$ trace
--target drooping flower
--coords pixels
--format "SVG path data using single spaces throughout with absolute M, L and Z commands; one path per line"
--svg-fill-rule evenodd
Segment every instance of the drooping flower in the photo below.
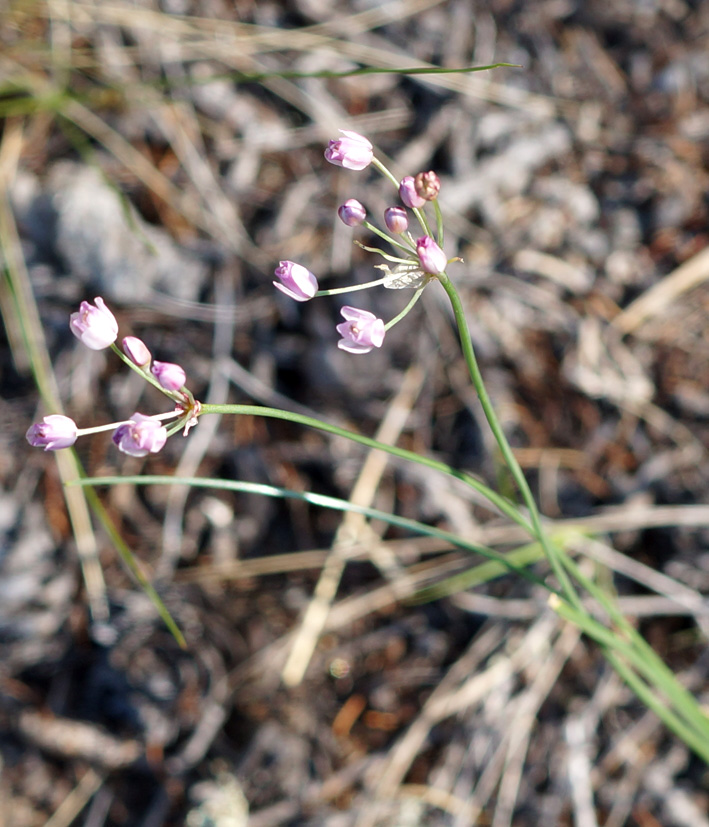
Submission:
M 276 288 L 297 301 L 304 302 L 312 298 L 318 290 L 318 283 L 316 277 L 302 265 L 287 260 L 280 262 L 274 273 L 282 282 L 273 282 Z
M 327 161 L 335 165 L 358 171 L 364 169 L 371 164 L 373 157 L 373 147 L 369 140 L 356 132 L 345 130 L 338 130 L 345 137 L 331 140 L 324 154 Z
M 42 422 L 32 424 L 26 433 L 26 440 L 34 447 L 43 447 L 45 451 L 56 450 L 72 446 L 76 442 L 78 431 L 76 423 L 69 417 L 57 414 L 44 416 Z
M 417 194 L 426 201 L 432 201 L 437 198 L 441 187 L 441 183 L 437 174 L 433 171 L 419 173 L 415 176 L 414 183 Z
M 142 340 L 133 336 L 127 336 L 122 341 L 122 348 L 124 352 L 134 364 L 142 368 L 146 368 L 150 364 L 152 357 L 150 351 Z
M 409 222 L 406 210 L 400 207 L 390 207 L 385 210 L 384 216 L 386 225 L 390 232 L 397 234 L 403 234 L 408 228 Z
M 422 208 L 427 201 L 419 195 L 416 190 L 414 176 L 406 176 L 401 181 L 399 187 L 399 194 L 402 201 L 406 206 L 412 209 Z
M 118 332 L 118 325 L 114 315 L 106 306 L 101 297 L 95 297 L 95 306 L 84 300 L 81 304 L 79 310 L 70 316 L 70 329 L 79 340 L 90 349 L 99 350 L 107 348 L 116 340 Z
M 351 353 L 362 354 L 371 351 L 373 347 L 381 347 L 385 336 L 384 320 L 378 318 L 371 312 L 349 306 L 343 306 L 340 313 L 346 321 L 336 326 L 336 330 L 343 337 L 338 343 L 339 348 Z
M 142 457 L 150 453 L 156 453 L 161 450 L 167 439 L 167 430 L 157 418 L 144 415 L 137 412 L 131 416 L 130 421 L 124 423 L 117 428 L 112 437 L 113 441 L 120 451 L 134 457 Z
M 178 391 L 185 385 L 186 379 L 186 374 L 183 368 L 177 364 L 159 361 L 155 360 L 152 364 L 150 371 L 163 389 L 170 391 Z
M 351 227 L 359 225 L 366 219 L 367 212 L 365 208 L 357 199 L 349 199 L 338 208 L 338 215 L 345 225 Z
M 445 254 L 438 244 L 430 236 L 424 236 L 416 240 L 416 247 L 417 253 L 422 269 L 427 273 L 433 275 L 437 275 L 444 272 L 448 263 Z

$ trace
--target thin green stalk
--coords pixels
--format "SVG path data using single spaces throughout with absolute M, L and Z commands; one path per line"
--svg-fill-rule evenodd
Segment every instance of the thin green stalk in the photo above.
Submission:
M 698 733 L 690 726 L 680 719 L 669 709 L 662 702 L 652 691 L 650 687 L 638 676 L 616 655 L 610 651 L 604 651 L 605 656 L 611 665 L 641 701 L 658 716 L 668 728 L 676 734 L 691 749 L 709 765 L 709 741 L 706 736 Z
M 411 252 L 410 248 L 394 239 L 386 233 L 379 229 L 374 225 L 367 221 L 363 221 L 363 226 L 393 246 L 399 248 L 407 254 Z
M 138 475 L 124 477 L 116 476 L 85 478 L 74 481 L 74 485 L 88 486 L 94 497 L 93 487 L 104 485 L 129 484 L 140 485 L 188 485 L 192 487 L 219 489 L 270 497 L 303 501 L 317 506 L 345 512 L 353 512 L 419 534 L 436 538 L 464 550 L 476 553 L 535 584 L 543 587 L 558 597 L 557 593 L 542 580 L 526 568 L 526 559 L 522 558 L 522 565 L 518 564 L 514 556 L 503 554 L 483 545 L 470 542 L 451 532 L 431 526 L 409 518 L 402 517 L 370 507 L 357 505 L 342 499 L 307 491 L 301 492 L 271 485 L 234 480 L 168 476 L 164 475 Z M 140 570 L 127 558 L 137 577 L 142 577 Z
M 572 575 L 588 593 L 592 595 L 606 611 L 613 622 L 621 629 L 623 634 L 638 653 L 643 665 L 640 669 L 655 686 L 661 689 L 692 726 L 704 731 L 705 735 L 709 740 L 709 717 L 700 709 L 694 696 L 679 683 L 673 672 L 662 660 L 637 630 L 626 619 L 609 596 L 591 579 L 584 574 L 574 560 L 567 556 L 562 556 L 562 561 Z
M 420 464 L 462 481 L 479 493 L 500 511 L 532 535 L 533 527 L 512 503 L 487 486 L 470 475 L 453 468 L 446 464 L 405 449 L 385 444 L 373 439 L 321 421 L 317 419 L 292 412 L 268 407 L 234 404 L 212 404 L 204 403 L 201 407 L 201 415 L 209 414 L 244 415 L 261 416 L 288 421 L 348 439 L 371 448 L 378 449 L 402 459 Z
M 504 459 L 516 483 L 529 512 L 534 531 L 533 534 L 542 545 L 563 592 L 574 606 L 581 607 L 581 601 L 558 557 L 558 551 L 548 542 L 535 501 L 525 477 L 512 451 L 487 393 L 474 351 L 464 310 L 459 295 L 447 274 L 442 273 L 438 277 L 450 300 L 458 329 L 463 354 L 468 367 L 471 380 L 476 390 L 486 418 Z
M 414 295 L 402 311 L 385 325 L 386 332 L 390 329 L 409 313 L 412 308 L 420 298 L 427 283 L 427 282 L 416 290 Z
M 185 639 L 181 631 L 154 587 L 147 578 L 138 564 L 135 557 L 122 538 L 92 486 L 91 480 L 84 477 L 67 481 L 65 485 L 69 487 L 76 485 L 82 486 L 92 510 L 102 524 L 123 561 L 153 604 L 167 627 L 181 648 L 188 648 Z
M 382 278 L 365 283 L 348 287 L 320 290 L 316 292 L 314 297 L 320 297 L 336 295 L 346 293 L 355 292 L 368 289 L 383 284 L 386 279 Z

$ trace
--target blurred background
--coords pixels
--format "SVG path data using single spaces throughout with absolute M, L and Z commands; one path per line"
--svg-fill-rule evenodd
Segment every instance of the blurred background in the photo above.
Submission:
M 473 341 L 494 403 L 547 519 L 587 526 L 591 539 L 569 544 L 688 687 L 707 702 L 709 379 L 707 209 L 709 141 L 709 4 L 696 0 L 536 0 L 263 1 L 239 0 L 6 0 L 0 7 L 0 305 L 4 326 L 0 336 L 0 824 L 215 827 L 429 825 L 708 826 L 709 782 L 705 767 L 635 699 L 592 645 L 545 607 L 546 592 L 508 575 L 487 582 L 471 556 L 371 521 L 288 501 L 201 489 L 119 486 L 97 490 L 101 505 L 186 636 L 187 649 L 178 647 L 79 490 L 62 488 L 78 471 L 68 452 L 47 455 L 24 442 L 29 423 L 60 409 L 85 427 L 167 409 L 161 397 L 109 353 L 88 351 L 71 336 L 67 319 L 81 301 L 101 295 L 117 316 L 121 335 L 139 335 L 159 359 L 184 365 L 191 390 L 204 402 L 253 402 L 309 414 L 430 456 L 476 475 L 514 496 L 467 378 L 445 294 L 436 284 L 376 352 L 355 357 L 336 348 L 340 306 L 354 302 L 388 321 L 410 296 L 381 290 L 296 304 L 272 288 L 273 269 L 282 258 L 303 263 L 329 288 L 376 279 L 375 258 L 352 243 L 372 239 L 339 223 L 335 208 L 350 196 L 363 201 L 376 224 L 397 195 L 373 170 L 355 173 L 327 165 L 322 150 L 342 127 L 367 135 L 397 177 L 433 168 L 441 176 L 447 255 L 464 259 L 449 270 L 466 303 Z M 244 480 L 333 495 L 417 519 L 506 551 L 525 539 L 451 479 L 285 422 L 246 417 L 205 417 L 187 439 L 175 435 L 160 454 L 141 461 L 118 453 L 105 433 L 83 438 L 75 447 L 86 475 L 169 474 Z M 362 68 L 464 67 L 500 62 L 517 65 L 482 73 L 420 76 L 294 77 Z

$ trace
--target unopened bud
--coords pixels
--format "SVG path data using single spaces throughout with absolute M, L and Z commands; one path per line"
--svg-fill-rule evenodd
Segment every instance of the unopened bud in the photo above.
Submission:
M 386 225 L 390 232 L 397 234 L 403 234 L 408 228 L 409 222 L 406 210 L 400 207 L 390 207 L 385 210 L 384 216 Z
M 340 206 L 338 210 L 338 215 L 345 225 L 352 227 L 359 225 L 366 219 L 366 209 L 360 202 L 355 199 L 348 199 L 345 203 Z
M 440 191 L 441 183 L 437 174 L 432 170 L 427 172 L 421 172 L 416 175 L 414 180 L 414 184 L 416 192 L 420 197 L 426 201 L 431 201 L 436 200 Z

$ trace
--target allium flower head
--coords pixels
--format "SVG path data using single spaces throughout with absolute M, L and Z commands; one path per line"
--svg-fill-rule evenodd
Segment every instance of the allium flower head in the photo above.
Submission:
M 403 234 L 408 228 L 409 222 L 406 210 L 400 207 L 390 207 L 385 210 L 384 216 L 386 225 L 390 232 L 397 234 Z
M 106 306 L 102 298 L 98 297 L 95 300 L 95 306 L 84 300 L 81 304 L 79 310 L 70 316 L 70 329 L 79 340 L 90 349 L 99 350 L 107 348 L 116 340 L 118 332 L 118 324 L 113 314 Z
M 162 362 L 155 360 L 152 365 L 150 371 L 163 389 L 170 391 L 178 391 L 185 385 L 186 379 L 186 373 L 182 367 L 174 363 Z
M 432 170 L 427 172 L 421 172 L 416 175 L 414 181 L 416 192 L 422 198 L 427 201 L 432 201 L 437 198 L 441 187 L 441 183 L 437 174 Z
M 366 219 L 366 210 L 362 204 L 355 199 L 348 199 L 344 204 L 339 207 L 338 214 L 344 224 L 351 227 L 359 225 Z
M 371 312 L 349 306 L 343 306 L 340 313 L 346 321 L 336 326 L 338 333 L 343 337 L 338 343 L 339 348 L 351 353 L 362 354 L 371 351 L 373 347 L 381 347 L 385 336 L 384 320 L 378 318 Z
M 276 288 L 297 301 L 304 302 L 312 298 L 318 290 L 318 283 L 316 277 L 302 265 L 287 260 L 280 262 L 274 273 L 281 281 L 273 282 Z
M 152 357 L 150 351 L 142 340 L 133 336 L 127 336 L 122 341 L 122 348 L 124 352 L 134 364 L 141 368 L 145 368 L 150 364 Z
M 71 418 L 57 414 L 45 416 L 41 422 L 32 424 L 26 434 L 27 441 L 34 447 L 43 447 L 45 451 L 56 450 L 72 446 L 76 442 L 78 431 L 76 424 Z
M 324 154 L 327 161 L 335 165 L 354 170 L 361 170 L 370 165 L 373 159 L 373 146 L 365 137 L 355 132 L 346 130 L 339 130 L 344 137 L 337 139 L 331 140 Z
M 150 453 L 156 453 L 161 450 L 167 439 L 167 430 L 158 419 L 135 412 L 131 417 L 130 421 L 119 426 L 114 433 L 112 438 L 119 450 L 131 456 L 142 457 Z
M 427 273 L 433 275 L 437 275 L 444 272 L 448 263 L 444 252 L 434 240 L 428 236 L 424 236 L 416 240 L 416 249 L 422 269 Z
M 414 176 L 406 176 L 401 181 L 399 187 L 399 194 L 402 201 L 406 206 L 412 209 L 422 208 L 425 204 L 427 200 L 420 196 L 416 190 Z

